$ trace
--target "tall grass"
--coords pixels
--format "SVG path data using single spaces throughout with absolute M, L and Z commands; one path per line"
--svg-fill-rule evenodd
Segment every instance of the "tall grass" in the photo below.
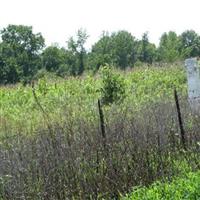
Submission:
M 100 89 L 102 86 L 102 81 L 97 75 L 96 77 L 89 76 L 78 78 L 70 78 L 66 80 L 59 80 L 56 82 L 49 82 L 49 80 L 45 79 L 40 80 L 35 86 L 35 91 L 40 103 L 51 119 L 58 122 L 64 121 L 63 117 L 63 113 L 66 109 L 69 110 L 75 119 L 81 117 L 91 121 L 96 119 L 96 103 L 101 94 Z M 179 66 L 169 66 L 161 68 L 153 67 L 136 69 L 132 71 L 120 73 L 125 77 L 126 91 L 126 98 L 124 102 L 124 106 L 128 104 L 136 109 L 151 101 L 158 101 L 162 98 L 173 99 L 173 90 L 175 86 L 179 92 L 186 94 L 186 77 L 184 69 Z M 12 86 L 0 87 L 0 130 L 0 134 L 5 132 L 4 127 L 11 128 L 15 132 L 17 131 L 30 132 L 46 124 L 43 115 L 34 98 L 31 87 L 25 87 L 21 85 Z
M 106 150 L 104 147 L 104 142 L 98 121 L 89 121 L 85 118 L 78 118 L 74 119 L 70 114 L 71 110 L 65 110 L 66 115 L 65 123 L 60 124 L 52 121 L 48 129 L 42 128 L 36 130 L 36 134 L 29 137 L 22 133 L 16 134 L 14 138 L 6 135 L 1 139 L 0 154 L 0 198 L 5 199 L 46 199 L 50 200 L 63 199 L 119 199 L 121 194 L 124 194 L 131 190 L 133 186 L 142 185 L 148 185 L 157 180 L 171 180 L 175 176 L 179 176 L 193 170 L 199 169 L 200 165 L 199 145 L 200 137 L 199 133 L 200 119 L 191 113 L 186 99 L 182 98 L 180 103 L 186 134 L 186 139 L 187 151 L 183 150 L 181 144 L 176 110 L 174 102 L 164 100 L 160 102 L 148 104 L 138 111 L 128 105 L 119 112 L 114 104 L 109 110 L 104 109 L 106 142 Z
M 156 180 L 171 180 L 175 176 L 187 173 L 200 168 L 199 142 L 200 138 L 199 132 L 200 118 L 192 113 L 185 97 L 186 91 L 186 77 L 183 68 L 174 66 L 167 68 L 153 68 L 137 69 L 130 73 L 126 72 L 122 74 L 126 79 L 126 98 L 122 104 L 118 105 L 105 106 L 101 111 L 101 121 L 104 125 L 103 132 L 101 128 L 97 100 L 100 96 L 101 81 L 98 77 L 72 78 L 55 83 L 51 83 L 43 79 L 37 84 L 34 91 L 29 87 L 17 86 L 13 88 L 4 87 L 0 88 L 1 102 L 0 123 L 0 198 L 4 200 L 31 199 L 37 200 L 90 199 L 118 199 L 122 194 L 126 194 L 134 186 L 151 184 Z M 176 87 L 180 98 L 181 111 L 186 139 L 185 143 L 187 151 L 182 148 L 181 137 L 179 131 L 179 126 L 173 92 L 174 87 Z

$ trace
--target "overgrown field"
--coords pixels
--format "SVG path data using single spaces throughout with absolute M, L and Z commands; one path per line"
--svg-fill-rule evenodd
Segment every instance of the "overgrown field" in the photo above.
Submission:
M 70 117 L 74 119 L 83 118 L 88 120 L 86 121 L 92 121 L 98 117 L 97 108 L 97 101 L 101 96 L 102 81 L 99 74 L 94 77 L 92 76 L 87 76 L 80 78 L 70 78 L 66 80 L 61 79 L 56 81 L 51 82 L 45 78 L 42 79 L 36 84 L 35 89 L 38 100 L 46 113 L 48 113 L 48 120 L 61 123 L 66 119 L 66 115 L 70 115 Z M 129 72 L 120 72 L 125 79 L 126 91 L 126 98 L 123 105 L 121 103 L 120 110 L 127 107 L 123 106 L 128 104 L 136 109 L 151 101 L 160 101 L 160 99 L 168 99 L 173 97 L 173 89 L 176 88 L 182 94 L 186 94 L 186 75 L 183 67 L 175 66 L 169 66 L 167 67 L 159 67 L 161 68 L 151 67 L 140 68 Z M 18 129 L 29 132 L 33 131 L 36 127 L 41 126 L 46 123 L 44 119 L 44 114 L 34 98 L 31 86 L 25 86 L 19 85 L 13 86 L 0 87 L 0 114 L 1 120 L 0 128 L 11 128 Z M 118 110 L 119 106 L 116 107 Z
M 200 127 L 200 117 L 192 113 L 187 98 L 186 76 L 184 68 L 180 66 L 169 66 L 167 67 L 150 67 L 134 69 L 134 71 L 118 72 L 122 75 L 110 74 L 106 71 L 107 85 L 100 72 L 95 76 L 88 76 L 63 80 L 50 81 L 44 78 L 39 81 L 33 88 L 30 86 L 24 87 L 20 85 L 1 87 L 1 111 L 0 168 L 0 199 L 7 200 L 32 199 L 36 200 L 89 199 L 117 199 L 131 191 L 133 187 L 138 185 L 147 186 L 158 180 L 172 181 L 174 177 L 181 176 L 200 169 L 200 137 L 199 133 Z M 183 145 L 174 97 L 174 88 L 178 90 L 178 95 L 185 134 L 185 145 Z M 118 98 L 123 95 L 123 100 L 105 105 L 106 100 Z M 119 95 L 110 95 L 112 90 L 120 91 Z M 102 91 L 107 91 L 108 98 L 103 95 Z M 100 99 L 101 109 L 98 108 L 98 99 Z M 117 79 L 119 84 L 114 83 Z M 125 89 L 120 88 L 125 85 Z

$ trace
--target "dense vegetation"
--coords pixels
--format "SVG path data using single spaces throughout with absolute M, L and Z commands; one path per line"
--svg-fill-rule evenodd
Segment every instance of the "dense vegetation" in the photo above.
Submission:
M 158 180 L 170 181 L 176 176 L 183 176 L 188 173 L 199 169 L 199 140 L 199 117 L 192 113 L 185 97 L 186 93 L 186 76 L 184 68 L 180 65 L 152 67 L 145 66 L 126 71 L 117 71 L 105 65 L 95 76 L 88 75 L 79 77 L 71 77 L 67 79 L 58 79 L 50 74 L 44 77 L 30 86 L 21 84 L 4 86 L 0 88 L 1 101 L 0 148 L 0 199 L 39 199 L 118 199 L 123 195 L 132 190 L 134 186 L 142 185 L 147 186 Z M 177 88 L 186 137 L 186 148 L 183 148 L 179 128 L 173 94 L 175 88 Z M 100 121 L 100 109 L 103 114 L 103 120 Z M 99 110 L 97 102 L 100 98 L 100 108 Z
M 161 36 L 160 43 L 158 47 L 148 41 L 148 34 L 144 33 L 141 40 L 137 39 L 128 32 L 123 30 L 109 34 L 104 32 L 96 43 L 92 47 L 90 51 L 85 50 L 85 46 L 88 36 L 85 30 L 80 29 L 75 37 L 71 37 L 67 42 L 67 47 L 51 46 L 45 48 L 45 41 L 41 34 L 39 33 L 34 34 L 31 27 L 20 25 L 9 25 L 9 26 L 0 31 L 1 40 L 0 45 L 0 84 L 22 82 L 25 84 L 44 75 L 46 71 L 51 72 L 63 77 L 71 75 L 75 76 L 80 75 L 85 71 L 89 71 L 96 72 L 100 66 L 107 64 L 115 66 L 118 68 L 123 69 L 131 68 L 138 65 L 141 63 L 151 64 L 157 62 L 173 62 L 182 60 L 188 57 L 200 56 L 200 36 L 195 32 L 191 30 L 188 30 L 179 35 L 172 31 L 165 33 Z
M 74 77 L 67 79 L 54 79 L 57 77 L 45 77 L 41 79 L 35 85 L 34 89 L 38 99 L 45 112 L 48 113 L 48 117 L 55 122 L 63 122 L 66 120 L 64 115 L 63 115 L 66 109 L 70 109 L 74 120 L 80 118 L 87 118 L 87 120 L 92 121 L 98 119 L 96 107 L 98 98 L 102 98 L 102 101 L 107 104 L 112 103 L 122 103 L 116 107 L 117 110 L 124 107 L 128 104 L 136 109 L 138 109 L 147 103 L 159 101 L 162 98 L 173 99 L 173 90 L 175 86 L 181 94 L 186 94 L 186 76 L 184 68 L 180 66 L 171 65 L 173 66 L 161 67 L 145 67 L 136 69 L 132 71 L 118 72 L 107 67 L 102 68 L 97 76 Z M 32 87 L 28 86 L 24 87 L 21 83 L 20 85 L 0 87 L 1 106 L 0 113 L 3 125 L 0 130 L 5 127 L 14 128 L 16 130 L 17 127 L 26 129 L 27 128 L 33 130 L 40 125 L 45 124 L 44 113 L 43 113 L 35 100 Z M 109 110 L 109 106 L 105 108 Z
M 133 192 L 125 198 L 122 199 L 125 200 L 162 200 L 160 199 L 168 200 L 172 200 L 170 199 L 177 200 L 192 200 L 199 199 L 200 197 L 200 172 L 196 172 L 198 173 L 188 173 L 184 178 L 180 178 L 176 180 L 175 180 L 171 183 L 163 183 L 157 182 L 152 185 L 148 188 L 135 188 L 134 192 Z
M 89 35 L 85 31 L 80 29 L 75 37 L 71 37 L 67 42 L 67 47 L 51 46 L 45 48 L 45 41 L 40 33 L 34 34 L 31 27 L 20 25 L 11 25 L 1 30 L 0 55 L 0 161 L 0 200 L 21 199 L 49 200 L 66 199 L 118 199 L 130 192 L 124 199 L 162 199 L 193 199 L 199 198 L 199 173 L 190 173 L 200 169 L 199 140 L 200 116 L 191 111 L 187 98 L 186 76 L 182 60 L 188 57 L 200 56 L 200 36 L 192 30 L 185 31 L 180 36 L 174 32 L 164 33 L 161 37 L 159 47 L 149 42 L 148 34 L 144 33 L 142 39 L 138 40 L 127 31 L 120 31 L 113 33 L 103 33 L 100 39 L 92 47 L 90 51 L 85 50 L 85 44 Z M 177 109 L 174 98 L 174 88 L 178 93 L 180 111 L 179 115 L 182 119 L 184 132 L 184 142 L 177 117 Z M 135 187 L 143 186 L 143 188 L 131 190 Z M 181 177 L 174 180 L 177 175 Z

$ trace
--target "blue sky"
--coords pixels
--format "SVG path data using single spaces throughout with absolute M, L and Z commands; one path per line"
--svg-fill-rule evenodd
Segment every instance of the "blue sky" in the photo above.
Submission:
M 179 34 L 187 29 L 192 29 L 200 34 L 200 10 L 200 0 L 0 0 L 0 29 L 7 26 L 9 24 L 15 24 L 32 25 L 34 32 L 41 32 L 45 39 L 48 46 L 53 43 L 57 43 L 61 46 L 66 46 L 66 42 L 70 36 L 73 36 L 79 28 L 85 28 L 90 36 L 87 43 L 87 48 L 90 48 L 92 44 L 98 40 L 103 30 L 111 32 L 121 30 L 126 30 L 132 33 L 135 37 L 140 38 L 143 33 L 147 31 L 149 32 L 150 41 L 157 44 L 162 33 L 170 31 L 170 30 L 175 31 Z

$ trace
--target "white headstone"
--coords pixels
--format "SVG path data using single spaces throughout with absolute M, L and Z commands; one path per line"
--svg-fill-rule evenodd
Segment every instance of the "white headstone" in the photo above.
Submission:
M 188 89 L 188 93 L 189 99 L 191 106 L 192 110 L 198 113 L 200 113 L 200 66 L 199 66 L 197 58 L 192 58 L 185 60 L 185 64 L 187 71 Z

